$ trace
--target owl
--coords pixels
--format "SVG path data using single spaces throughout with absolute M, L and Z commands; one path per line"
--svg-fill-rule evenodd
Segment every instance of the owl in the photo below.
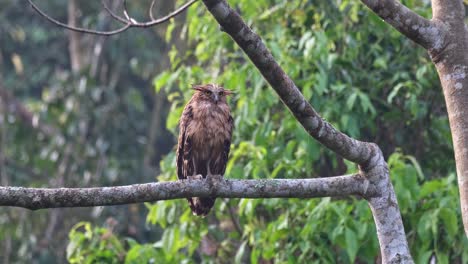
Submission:
M 221 87 L 215 84 L 207 84 L 205 85 L 192 85 L 195 92 L 190 100 L 186 105 L 181 116 L 179 124 L 179 132 L 177 154 L 177 172 L 179 180 L 206 178 L 215 175 L 224 175 L 229 154 L 233 127 L 233 120 L 226 99 L 232 92 Z M 188 198 L 189 205 L 194 215 L 202 216 L 206 216 L 214 205 L 215 201 L 214 197 L 201 198 L 199 197 Z

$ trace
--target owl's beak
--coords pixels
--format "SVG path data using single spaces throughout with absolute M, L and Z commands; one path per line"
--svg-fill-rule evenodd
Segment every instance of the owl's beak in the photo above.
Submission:
M 213 98 L 216 103 L 219 101 L 219 95 L 217 93 L 213 93 Z

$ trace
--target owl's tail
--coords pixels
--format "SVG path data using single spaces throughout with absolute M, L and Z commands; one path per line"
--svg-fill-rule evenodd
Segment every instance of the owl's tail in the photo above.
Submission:
M 206 198 L 192 197 L 193 198 L 188 198 L 189 204 L 193 214 L 198 216 L 202 216 L 203 217 L 207 215 L 212 207 L 213 207 L 215 202 L 215 198 L 211 198 L 211 197 Z

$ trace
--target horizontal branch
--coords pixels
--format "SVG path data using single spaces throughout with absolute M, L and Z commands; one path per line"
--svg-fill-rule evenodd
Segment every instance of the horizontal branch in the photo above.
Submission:
M 35 188 L 13 187 L 0 187 L 0 206 L 10 206 L 21 207 L 33 210 L 48 208 L 69 207 L 83 207 L 117 205 L 194 197 L 244 198 L 303 198 L 326 197 L 342 197 L 352 195 L 356 195 L 368 197 L 377 193 L 374 187 L 362 176 L 355 174 L 351 175 L 311 179 L 282 179 L 260 180 L 225 180 L 218 176 L 200 180 L 189 180 L 140 184 L 111 187 L 79 188 Z

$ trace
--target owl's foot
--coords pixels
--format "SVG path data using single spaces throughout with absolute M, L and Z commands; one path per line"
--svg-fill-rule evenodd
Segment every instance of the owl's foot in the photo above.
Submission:
M 223 180 L 223 178 L 224 180 L 223 175 L 217 174 L 209 174 L 208 173 L 207 178 L 213 181 L 218 181 L 218 182 Z
M 200 174 L 196 174 L 198 175 L 187 176 L 187 179 L 190 180 L 198 180 L 203 179 L 203 176 Z

